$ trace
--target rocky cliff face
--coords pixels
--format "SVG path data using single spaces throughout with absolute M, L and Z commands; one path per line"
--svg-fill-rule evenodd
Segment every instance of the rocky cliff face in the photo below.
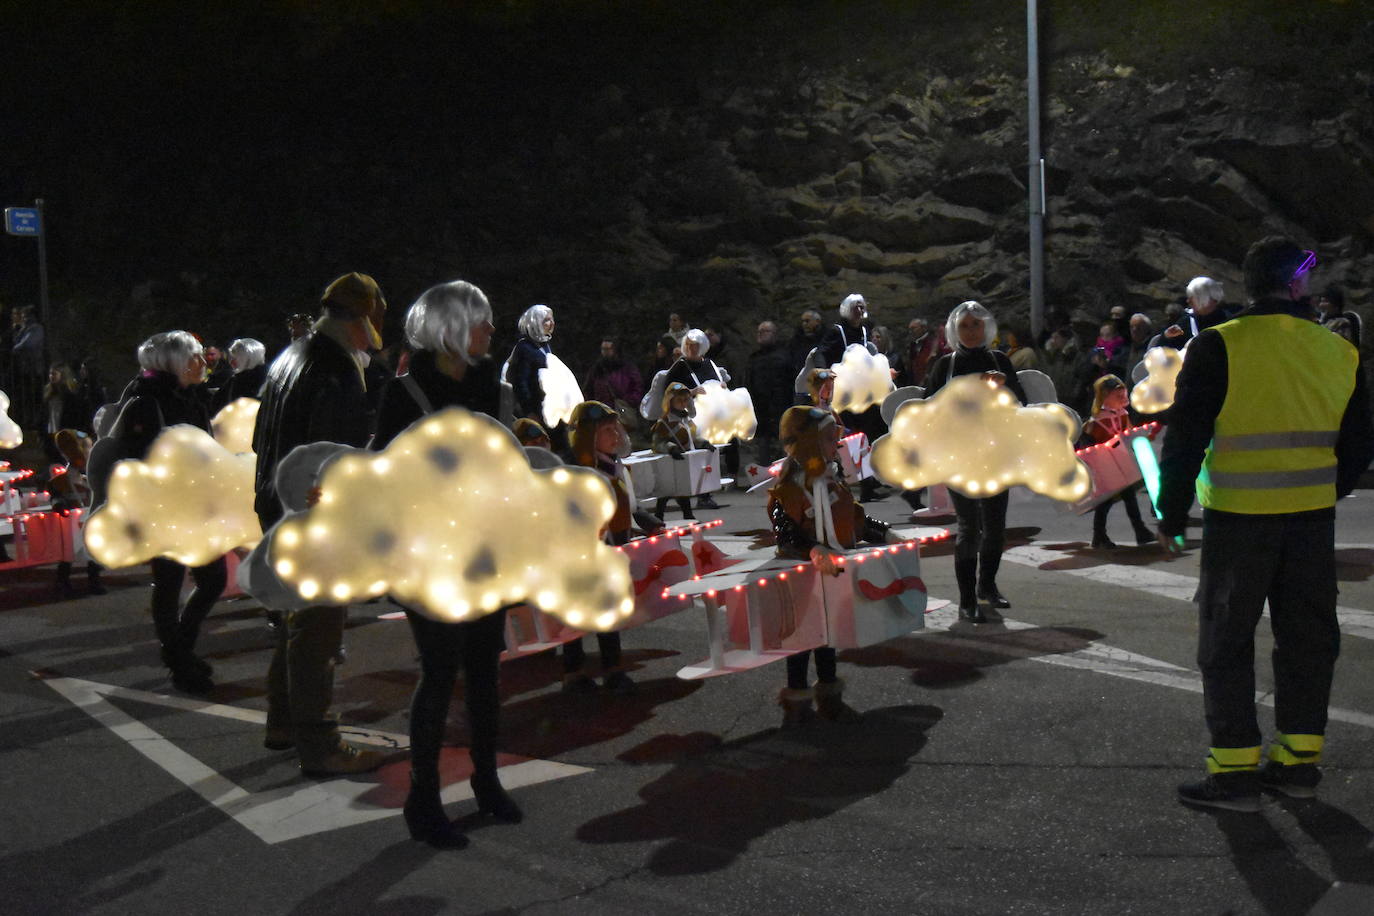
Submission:
M 194 325 L 213 337 L 278 337 L 282 314 L 307 307 L 325 280 L 344 269 L 369 269 L 401 306 L 430 283 L 463 275 L 491 293 L 507 345 L 520 310 L 540 300 L 559 307 L 561 352 L 590 359 L 600 333 L 621 333 L 637 353 L 664 327 L 669 310 L 746 335 L 763 316 L 793 323 L 802 308 L 832 309 L 848 291 L 865 292 L 878 322 L 901 325 L 913 314 L 939 317 L 964 298 L 978 298 L 1008 318 L 1027 313 L 1025 28 L 1019 4 L 928 2 L 769 4 L 713 25 L 704 2 L 630 21 L 615 3 L 552 24 L 530 11 L 541 4 L 485 5 L 524 12 L 471 20 L 429 12 L 357 14 L 347 23 L 286 11 L 269 20 L 229 16 L 191 29 L 124 22 L 93 62 L 69 56 L 62 99 L 80 99 L 72 121 L 52 124 L 18 161 L 29 194 L 56 197 L 54 273 L 69 332 L 116 307 L 109 331 L 121 353 L 162 324 Z M 1359 4 L 1250 2 L 1204 11 L 1174 0 L 1150 4 L 1044 0 L 1043 139 L 1047 173 L 1047 304 L 1100 316 L 1112 305 L 1159 310 L 1196 273 L 1220 277 L 1239 300 L 1239 262 L 1248 243 L 1269 232 L 1288 232 L 1322 255 L 1321 281 L 1343 284 L 1357 309 L 1374 303 L 1374 26 Z M 143 70 L 110 82 L 111 58 L 143 48 Z M 112 216 L 143 206 L 156 213 L 114 232 Z M 81 23 L 92 38 L 111 29 L 97 17 Z M 93 119 L 104 128 L 97 143 L 82 141 Z M 38 121 L 42 96 L 19 109 Z

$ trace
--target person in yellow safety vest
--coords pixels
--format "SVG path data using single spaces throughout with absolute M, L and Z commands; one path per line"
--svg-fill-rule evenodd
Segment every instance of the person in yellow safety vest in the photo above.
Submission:
M 1202 554 L 1197 598 L 1200 616 L 1198 662 L 1203 681 L 1205 714 L 1212 740 L 1205 779 L 1178 786 L 1178 799 L 1191 806 L 1259 812 L 1261 789 L 1303 799 L 1316 794 L 1334 663 L 1339 651 L 1334 525 L 1336 500 L 1350 492 L 1374 456 L 1374 431 L 1366 386 L 1355 347 L 1312 320 L 1302 301 L 1316 256 L 1284 238 L 1271 235 L 1250 247 L 1243 264 L 1248 307 L 1234 319 L 1201 332 L 1192 342 L 1179 375 L 1161 460 L 1160 540 L 1169 550 L 1181 545 L 1194 490 L 1203 508 Z M 1273 666 L 1277 731 L 1264 766 L 1255 706 L 1254 635 L 1267 599 L 1274 638 Z

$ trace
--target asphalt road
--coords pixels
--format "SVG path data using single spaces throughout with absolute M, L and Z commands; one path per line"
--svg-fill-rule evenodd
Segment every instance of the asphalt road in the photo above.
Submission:
M 483 822 L 466 794 L 463 713 L 456 702 L 445 760 L 450 813 L 469 826 L 472 844 L 460 852 L 439 852 L 410 841 L 398 812 L 405 794 L 407 706 L 417 671 L 409 633 L 384 604 L 354 606 L 335 704 L 349 732 L 398 751 L 385 769 L 370 777 L 319 782 L 300 778 L 291 755 L 260 746 L 268 634 L 251 599 L 222 602 L 199 644 L 216 668 L 217 689 L 207 702 L 174 693 L 160 669 L 147 610 L 148 576 L 140 569 L 110 575 L 108 596 L 56 600 L 50 568 L 10 573 L 0 584 L 0 878 L 5 913 L 1090 913 L 1374 913 L 1374 896 L 1374 492 L 1342 502 L 1337 523 L 1344 638 L 1319 801 L 1267 803 L 1261 815 L 1195 813 L 1174 801 L 1175 783 L 1199 775 L 1207 743 L 1194 657 L 1196 550 L 1170 558 L 1156 548 L 1087 549 L 1090 523 L 1039 500 L 1014 499 L 1001 585 L 1014 604 L 999 623 L 975 627 L 932 612 L 926 632 L 840 656 L 847 700 L 864 714 L 861 723 L 778 731 L 782 664 L 694 683 L 673 674 L 706 654 L 704 618 L 693 608 L 625 635 L 639 690 L 634 697 L 561 695 L 557 660 L 545 654 L 504 665 L 503 777 L 527 815 L 517 827 Z M 765 526 L 761 495 L 728 494 L 718 535 L 726 551 L 746 549 Z M 954 597 L 951 551 L 946 543 L 923 552 L 923 575 L 934 595 Z M 895 496 L 869 506 L 880 518 L 905 520 L 906 508 Z M 1257 636 L 1261 690 L 1269 690 L 1267 631 Z M 1123 544 L 1129 527 L 1118 508 L 1110 523 Z

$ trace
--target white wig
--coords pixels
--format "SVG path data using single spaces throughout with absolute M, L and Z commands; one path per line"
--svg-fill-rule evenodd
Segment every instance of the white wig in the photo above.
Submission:
M 1221 282 L 1205 276 L 1198 276 L 1189 282 L 1186 288 L 1187 296 L 1199 302 L 1204 302 L 1210 299 L 1220 302 L 1224 299 L 1224 289 Z
M 696 328 L 691 328 L 685 333 L 683 342 L 684 346 L 688 340 L 694 342 L 700 346 L 697 358 L 704 358 L 710 349 L 710 341 L 706 334 L 701 330 Z
M 839 307 L 840 314 L 843 319 L 848 320 L 853 316 L 855 305 L 862 305 L 867 307 L 866 301 L 862 294 L 856 293 L 852 293 L 844 298 Z
M 159 333 L 152 336 L 143 342 L 137 350 L 137 357 L 140 367 L 146 371 L 160 371 L 177 375 L 182 372 L 193 357 L 203 353 L 202 344 L 189 332 L 179 330 Z
M 542 304 L 537 304 L 528 308 L 521 316 L 518 322 L 518 329 L 521 334 L 538 344 L 546 343 L 550 339 L 550 335 L 545 333 L 543 327 L 544 322 L 553 315 L 553 311 L 549 306 Z
M 954 308 L 949 315 L 945 327 L 946 342 L 953 348 L 957 349 L 961 347 L 958 331 L 958 324 L 965 315 L 972 314 L 982 321 L 984 329 L 983 339 L 978 346 L 990 346 L 997 335 L 997 324 L 995 319 L 987 309 L 975 300 L 967 300 Z
M 256 339 L 246 338 L 241 338 L 233 341 L 227 349 L 231 361 L 235 363 L 235 373 L 241 372 L 261 366 L 265 361 L 265 345 Z
M 405 321 L 405 334 L 410 345 L 416 349 L 446 354 L 465 365 L 469 363 L 468 347 L 472 329 L 483 321 L 490 321 L 493 314 L 486 295 L 476 286 L 461 279 L 432 287 L 421 294 L 408 310 Z

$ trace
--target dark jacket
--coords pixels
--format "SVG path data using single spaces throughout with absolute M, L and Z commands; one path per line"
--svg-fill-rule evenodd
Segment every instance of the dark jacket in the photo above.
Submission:
M 961 346 L 957 350 L 938 359 L 930 368 L 927 374 L 925 392 L 927 398 L 931 397 L 943 387 L 951 377 L 995 371 L 1003 373 L 1006 377 L 1006 387 L 1015 395 L 1022 405 L 1028 404 L 1028 398 L 1008 357 L 1002 351 L 981 347 L 970 349 Z
M 799 328 L 787 345 L 788 355 L 794 377 L 800 371 L 809 353 L 820 345 L 823 335 L 820 330 L 812 334 L 807 334 Z
M 1176 383 L 1175 398 L 1169 414 L 1169 424 L 1161 455 L 1159 509 L 1161 514 L 1160 529 L 1167 536 L 1183 535 L 1195 492 L 1195 481 L 1214 434 L 1215 422 L 1226 399 L 1228 387 L 1228 363 L 1224 339 L 1219 333 L 1206 331 L 1194 339 Z M 1374 457 L 1374 428 L 1363 367 L 1357 367 L 1354 388 L 1343 415 L 1335 451 L 1337 462 L 1336 498 L 1349 494 Z M 1250 315 L 1289 314 L 1311 320 L 1304 305 L 1284 299 L 1268 298 L 1257 301 L 1238 316 L 1241 320 Z
M 364 382 L 357 363 L 344 347 L 323 333 L 313 332 L 294 342 L 273 361 L 262 389 L 261 402 L 253 438 L 253 448 L 257 455 L 255 508 L 265 529 L 281 517 L 282 509 L 275 490 L 275 471 L 278 461 L 298 445 L 322 441 L 336 442 L 353 447 L 365 447 L 370 433 Z
M 856 328 L 845 322 L 829 325 L 823 336 L 819 348 L 824 361 L 824 365 L 829 366 L 841 362 L 845 350 L 850 344 L 868 344 L 867 329 L 862 326 Z
M 109 435 L 95 442 L 87 462 L 87 477 L 92 490 L 92 509 L 98 508 L 105 503 L 110 475 L 116 462 L 127 458 L 144 459 L 156 438 L 165 427 L 187 423 L 210 433 L 210 418 L 202 403 L 191 391 L 180 386 L 175 376 L 159 371 L 143 373 L 127 385 L 121 397 L 117 418 Z
M 542 413 L 544 394 L 537 371 L 547 367 L 547 356 L 552 352 L 548 344 L 538 344 L 523 335 L 517 342 L 507 361 L 506 380 L 514 390 L 517 415 L 535 418 L 542 424 L 544 420 Z
M 720 380 L 714 365 L 709 358 L 693 361 L 688 360 L 684 357 L 676 361 L 670 368 L 666 377 L 665 389 L 674 382 L 679 382 L 690 388 L 695 389 L 708 380 Z
M 1186 309 L 1177 324 L 1184 332 L 1181 336 L 1170 338 L 1162 331 L 1151 338 L 1148 347 L 1163 346 L 1181 350 L 1191 340 L 1203 331 L 1216 326 L 1237 316 L 1241 311 L 1240 307 L 1221 304 L 1208 315 L 1197 315 L 1192 308 Z
M 460 381 L 439 371 L 433 351 L 414 352 L 410 360 L 408 373 L 428 399 L 435 412 L 451 406 L 457 406 L 495 418 L 500 415 L 500 385 L 498 364 L 490 359 L 470 365 Z M 374 450 L 382 450 L 399 434 L 426 414 L 400 378 L 391 378 L 382 389 L 377 416 L 377 429 L 370 446 Z
M 236 373 L 215 393 L 211 409 L 216 412 L 239 398 L 258 398 L 267 376 L 268 366 L 264 364 L 259 366 Z
M 782 414 L 793 405 L 796 369 L 792 366 L 789 352 L 781 345 L 776 343 L 758 348 L 750 356 L 745 376 L 745 387 L 749 390 L 760 429 L 766 430 L 770 438 L 776 437 L 777 427 Z

